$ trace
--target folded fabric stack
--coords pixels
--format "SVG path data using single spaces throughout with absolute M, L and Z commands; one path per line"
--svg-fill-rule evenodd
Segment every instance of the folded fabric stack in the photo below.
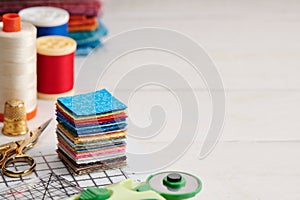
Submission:
M 125 140 L 126 136 L 126 129 L 127 125 L 126 120 L 127 116 L 125 112 L 126 106 L 121 102 L 110 94 L 107 90 L 103 89 L 95 92 L 67 97 L 59 98 L 56 105 L 57 127 L 57 131 L 58 147 L 57 152 L 62 161 L 66 163 L 74 173 L 79 174 L 90 172 L 96 170 L 102 170 L 121 167 L 126 165 L 126 144 Z
M 49 6 L 62 8 L 66 10 L 70 13 L 69 30 L 69 36 L 77 41 L 77 48 L 76 55 L 87 55 L 94 48 L 101 44 L 100 39 L 106 35 L 107 35 L 107 29 L 99 19 L 99 15 L 101 14 L 101 0 L 1 0 L 0 15 L 10 12 L 18 12 L 22 9 L 29 7 L 40 6 Z
M 72 16 L 71 14 L 69 22 L 69 37 L 73 38 L 77 43 L 77 48 L 76 55 L 86 55 L 90 53 L 94 48 L 100 45 L 101 45 L 100 39 L 107 35 L 108 32 L 106 28 L 100 20 L 97 20 L 97 17 L 89 17 L 81 15 Z
M 77 48 L 76 55 L 86 55 L 90 53 L 93 49 L 101 44 L 100 39 L 107 35 L 107 30 L 103 23 L 99 20 L 98 15 L 100 15 L 101 9 L 101 5 L 100 0 L 87 0 L 77 3 L 84 7 L 86 6 L 86 10 L 89 10 L 90 6 L 95 5 L 94 9 L 96 8 L 99 10 L 93 12 L 83 13 L 71 14 L 69 22 L 69 36 L 74 39 L 77 43 Z

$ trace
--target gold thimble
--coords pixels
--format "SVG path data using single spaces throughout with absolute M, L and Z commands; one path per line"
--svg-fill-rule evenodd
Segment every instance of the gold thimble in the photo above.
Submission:
M 23 101 L 16 99 L 13 99 L 6 101 L 4 109 L 4 119 L 3 124 L 2 133 L 8 136 L 18 136 L 26 134 L 28 131 L 27 123 L 26 118 L 26 111 L 25 106 Z

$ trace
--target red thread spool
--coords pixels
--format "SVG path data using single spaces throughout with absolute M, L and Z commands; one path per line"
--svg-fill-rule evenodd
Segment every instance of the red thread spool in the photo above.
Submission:
M 37 82 L 38 98 L 42 99 L 51 100 L 55 100 L 59 97 L 73 94 L 74 76 L 74 55 L 76 48 L 76 42 L 72 39 L 67 37 L 61 36 L 45 36 L 37 38 Z

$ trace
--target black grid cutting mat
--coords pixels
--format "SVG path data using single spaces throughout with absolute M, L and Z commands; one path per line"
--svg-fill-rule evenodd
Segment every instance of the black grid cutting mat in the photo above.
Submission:
M 64 190 L 65 186 L 61 185 L 63 183 L 67 184 L 68 192 L 70 188 L 75 188 L 74 193 L 78 192 L 80 188 L 85 188 L 91 186 L 101 187 L 107 185 L 121 181 L 127 178 L 126 174 L 120 169 L 116 169 L 108 170 L 77 176 L 78 175 L 73 175 L 66 165 L 58 158 L 57 154 L 53 154 L 45 155 L 41 154 L 33 156 L 37 163 L 36 170 L 31 174 L 27 176 L 18 178 L 13 178 L 6 176 L 1 173 L 0 179 L 0 197 L 4 197 L 2 195 L 7 195 L 7 188 L 13 188 L 18 189 L 18 187 L 27 183 L 34 180 L 41 180 L 41 177 L 45 177 L 49 176 L 49 174 L 53 174 L 52 179 L 50 182 L 52 185 L 47 186 L 51 186 L 51 190 L 59 192 L 65 194 L 65 197 L 70 196 Z M 39 189 L 40 192 L 38 197 L 35 198 L 35 193 L 29 198 L 25 198 L 23 199 L 61 199 L 61 195 L 59 198 L 54 198 L 47 196 L 43 198 L 42 193 L 50 189 L 46 188 L 47 184 L 42 183 L 35 186 L 40 188 Z M 45 179 L 44 182 L 50 181 L 46 178 Z M 57 187 L 53 185 L 53 184 L 57 184 Z M 15 199 L 12 195 L 11 199 Z M 21 200 L 22 198 L 18 198 L 18 200 Z M 18 190 L 13 193 L 19 192 Z M 19 189 L 22 191 L 22 188 Z M 29 193 L 32 191 L 28 191 Z
M 0 192 L 0 199 L 17 200 L 41 199 L 59 199 L 61 200 L 67 197 L 76 195 L 82 191 L 82 189 L 71 183 L 67 181 L 60 176 L 51 173 L 44 177 L 41 177 L 32 181 L 18 185 L 14 187 L 5 189 Z

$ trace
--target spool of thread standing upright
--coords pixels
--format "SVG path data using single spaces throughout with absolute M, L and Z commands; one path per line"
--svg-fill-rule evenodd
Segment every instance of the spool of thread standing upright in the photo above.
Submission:
M 4 108 L 5 102 L 11 99 L 19 99 L 24 101 L 27 113 L 27 119 L 31 119 L 36 115 L 37 107 L 36 93 L 37 88 L 36 65 L 36 28 L 32 25 L 28 23 L 21 23 L 19 14 L 9 13 L 2 16 L 3 22 L 0 23 L 0 121 L 3 121 Z
M 20 11 L 19 13 L 20 17 L 21 15 L 22 21 L 28 22 L 36 26 L 37 30 L 37 37 L 45 36 L 49 35 L 53 35 L 68 36 L 68 28 L 69 14 L 66 10 L 59 8 L 53 7 L 39 6 L 37 7 L 32 7 L 26 8 Z
M 37 38 L 37 82 L 38 98 L 42 99 L 51 100 L 56 100 L 58 97 L 71 95 L 73 94 L 74 76 L 74 55 L 76 48 L 76 42 L 71 38 L 66 37 L 62 36 L 46 36 Z

